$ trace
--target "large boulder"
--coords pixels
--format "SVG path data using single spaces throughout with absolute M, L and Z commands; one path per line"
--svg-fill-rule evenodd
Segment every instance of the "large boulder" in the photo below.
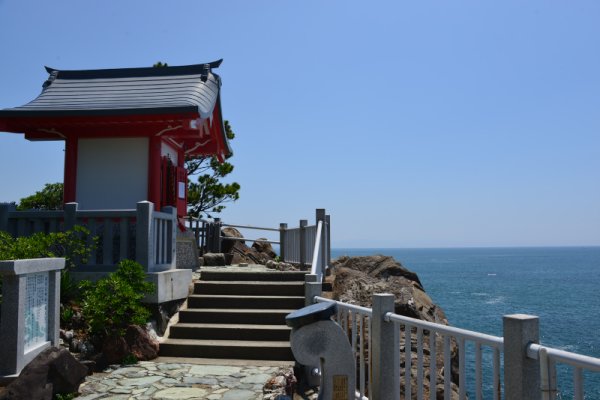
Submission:
M 394 313 L 421 320 L 448 325 L 448 321 L 444 312 L 439 306 L 434 303 L 424 289 L 416 273 L 407 269 L 392 257 L 380 255 L 360 257 L 342 257 L 332 262 L 332 270 L 331 277 L 333 290 L 332 297 L 336 300 L 365 307 L 372 307 L 372 295 L 378 293 L 389 293 L 395 296 Z M 434 361 L 437 371 L 437 385 L 443 384 L 443 350 L 436 351 L 436 360 L 430 360 L 429 334 L 427 330 L 423 341 L 424 351 L 424 365 L 428 366 Z M 413 389 L 412 394 L 416 393 L 417 338 L 413 333 L 411 337 L 412 383 Z M 456 344 L 451 342 L 452 366 L 451 370 L 452 382 L 458 384 L 458 357 Z M 436 336 L 436 349 L 443 349 L 443 337 Z M 453 384 L 451 398 L 458 398 L 457 386 Z M 429 393 L 429 379 L 425 383 L 425 392 Z M 401 352 L 404 353 L 405 345 L 401 342 Z M 401 363 L 406 356 L 401 353 Z
M 129 348 L 129 352 L 140 361 L 146 361 L 154 359 L 158 357 L 159 347 L 159 342 L 155 339 L 142 327 L 135 325 L 129 325 L 125 334 L 125 340 Z
M 372 295 L 376 293 L 390 293 L 395 295 L 395 313 L 431 322 L 449 324 L 442 309 L 435 304 L 424 290 L 417 274 L 405 268 L 392 257 L 379 255 L 360 257 L 342 257 L 332 262 L 334 279 L 333 290 L 333 297 L 339 301 L 371 307 Z
M 265 265 L 269 260 L 274 260 L 277 255 L 270 244 L 263 239 L 258 240 L 250 247 L 247 246 L 245 241 L 239 240 L 228 240 L 226 239 L 221 241 L 221 248 L 224 253 L 228 253 L 233 255 L 232 260 L 232 264 L 248 263 L 249 264 L 260 264 Z M 243 236 L 237 229 L 229 227 L 222 228 L 222 235 L 226 237 L 243 238 Z
M 203 255 L 203 265 L 206 266 L 224 266 L 226 265 L 224 253 L 207 253 Z
M 88 371 L 87 367 L 78 362 L 66 349 L 59 349 L 55 347 L 49 347 L 43 351 L 28 364 L 21 372 L 18 378 L 9 384 L 6 389 L 0 396 L 0 400 L 51 400 L 58 394 L 65 394 L 74 393 L 78 391 L 80 385 L 87 375 Z
M 272 259 L 274 259 L 277 255 L 273 249 L 271 243 L 268 242 L 266 238 L 260 238 L 254 242 L 252 246 L 252 248 L 256 250 L 258 252 L 266 255 Z
M 146 361 L 151 360 L 157 357 L 159 350 L 159 342 L 148 333 L 146 329 L 136 325 L 129 325 L 124 336 L 110 336 L 105 339 L 102 345 L 102 354 L 100 359 L 94 360 L 102 364 L 116 364 L 121 363 L 126 356 L 133 355 L 138 361 Z

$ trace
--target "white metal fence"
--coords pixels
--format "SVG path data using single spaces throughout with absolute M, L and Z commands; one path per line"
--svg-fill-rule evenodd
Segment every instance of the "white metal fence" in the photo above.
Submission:
M 556 377 L 556 366 L 559 362 L 573 368 L 573 398 L 577 400 L 600 398 L 600 388 L 593 393 L 584 393 L 584 371 L 591 373 L 600 373 L 600 359 L 542 346 L 537 343 L 539 332 L 537 317 L 518 315 L 504 316 L 504 338 L 407 317 L 393 313 L 393 295 L 375 295 L 373 299 L 374 309 L 367 308 L 336 301 L 338 310 L 334 318 L 346 332 L 356 358 L 357 372 L 357 395 L 377 400 L 384 399 L 438 399 L 440 394 L 445 399 L 452 399 L 453 383 L 458 385 L 459 399 L 541 399 L 546 400 L 562 398 Z M 308 304 L 314 302 L 335 302 L 330 299 L 320 297 L 320 283 L 313 283 L 316 277 L 307 277 L 306 292 Z M 451 371 L 454 357 L 457 357 L 458 379 L 453 382 Z

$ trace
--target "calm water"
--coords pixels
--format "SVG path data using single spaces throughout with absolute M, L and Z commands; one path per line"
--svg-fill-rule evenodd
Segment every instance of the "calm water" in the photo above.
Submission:
M 540 316 L 541 343 L 546 345 L 591 356 L 600 357 L 600 247 L 563 248 L 475 248 L 453 249 L 332 249 L 332 257 L 380 254 L 392 256 L 401 262 L 407 268 L 416 272 L 432 300 L 443 308 L 451 325 L 494 335 L 502 336 L 502 315 L 520 313 Z M 600 399 L 600 374 L 586 374 L 586 399 Z M 563 398 L 571 397 L 570 371 L 565 368 L 559 371 L 559 379 L 564 390 Z

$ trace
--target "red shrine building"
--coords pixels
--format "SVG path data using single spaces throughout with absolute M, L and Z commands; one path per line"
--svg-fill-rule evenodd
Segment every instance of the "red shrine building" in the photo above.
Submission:
M 223 160 L 232 154 L 227 140 L 223 122 L 220 97 L 221 78 L 212 71 L 220 66 L 222 60 L 209 63 L 187 66 L 90 70 L 58 70 L 46 67 L 49 75 L 39 96 L 28 103 L 18 107 L 0 110 L 0 131 L 23 133 L 26 139 L 34 141 L 61 140 L 65 142 L 64 203 L 77 202 L 79 210 L 93 210 L 130 209 L 139 201 L 149 200 L 158 211 L 165 206 L 175 206 L 179 217 L 186 215 L 187 179 L 184 163 L 186 157 L 213 155 Z

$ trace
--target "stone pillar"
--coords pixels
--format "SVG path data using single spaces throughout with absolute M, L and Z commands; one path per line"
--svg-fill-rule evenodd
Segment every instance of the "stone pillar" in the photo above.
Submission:
M 58 346 L 59 342 L 60 298 L 60 270 L 65 267 L 65 258 L 42 258 L 5 261 L 0 261 L 0 274 L 3 278 L 3 303 L 1 307 L 2 314 L 0 328 L 0 376 L 7 376 L 19 374 L 24 367 L 43 350 L 51 345 Z M 31 317 L 38 327 L 45 327 L 44 336 L 27 344 L 26 317 L 27 312 L 33 313 Z M 28 293 L 28 278 L 32 279 L 32 285 L 40 292 Z M 44 304 L 46 312 L 43 312 Z
M 372 312 L 372 363 L 373 372 L 372 377 L 372 400 L 395 400 L 400 398 L 399 385 L 399 330 L 394 323 L 384 321 L 386 313 L 394 312 L 394 295 L 390 294 L 374 294 L 372 298 L 373 307 Z
M 539 361 L 531 359 L 527 357 L 527 346 L 532 343 L 539 343 L 539 318 L 535 316 L 521 314 L 505 315 L 503 319 L 504 341 L 504 378 L 505 396 L 506 400 L 514 400 L 527 399 L 532 400 L 541 399 L 540 380 L 540 372 Z
M 146 272 L 153 270 L 154 260 L 154 248 L 152 226 L 152 220 L 154 208 L 153 202 L 145 201 L 137 202 L 136 225 L 136 261 L 141 264 Z
M 78 202 L 71 202 L 64 204 L 64 230 L 66 231 L 72 229 L 77 223 L 77 218 Z M 96 232 L 91 232 L 92 236 Z

